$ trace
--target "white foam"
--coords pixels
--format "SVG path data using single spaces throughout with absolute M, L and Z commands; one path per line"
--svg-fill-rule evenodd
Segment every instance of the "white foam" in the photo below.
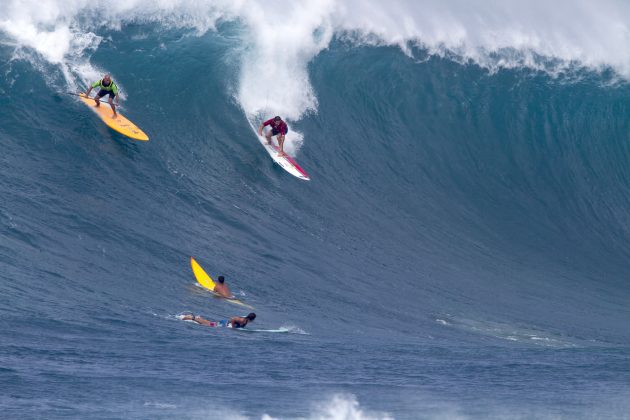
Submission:
M 315 420 L 390 420 L 394 418 L 387 413 L 373 413 L 367 412 L 359 406 L 355 396 L 351 395 L 343 395 L 339 394 L 333 396 L 330 400 L 316 405 L 308 418 Z M 273 417 L 266 414 L 262 416 L 262 420 L 277 420 Z
M 332 28 L 326 18 L 332 11 L 333 2 L 329 0 L 292 2 L 282 7 L 276 2 L 257 4 L 253 2 L 253 7 L 245 9 L 244 20 L 248 29 L 245 41 L 249 47 L 244 54 L 238 93 L 238 99 L 245 110 L 251 114 L 269 110 L 290 120 L 298 120 L 305 111 L 316 110 L 317 100 L 309 80 L 306 65 L 312 58 L 328 45 L 332 36 Z
M 309 335 L 309 333 L 308 333 L 301 328 L 297 326 L 289 324 L 284 324 L 280 326 L 280 329 L 284 329 L 288 331 L 289 333 L 305 335 Z

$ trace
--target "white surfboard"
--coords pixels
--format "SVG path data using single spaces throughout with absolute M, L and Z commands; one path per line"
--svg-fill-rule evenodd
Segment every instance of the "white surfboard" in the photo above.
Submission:
M 297 178 L 304 180 L 310 180 L 309 176 L 306 172 L 292 157 L 287 154 L 283 156 L 280 155 L 279 147 L 275 145 L 273 137 L 271 144 L 268 144 L 265 136 L 259 136 L 257 127 L 255 127 L 250 120 L 250 125 L 256 134 L 259 141 L 263 146 L 273 160 L 286 171 Z

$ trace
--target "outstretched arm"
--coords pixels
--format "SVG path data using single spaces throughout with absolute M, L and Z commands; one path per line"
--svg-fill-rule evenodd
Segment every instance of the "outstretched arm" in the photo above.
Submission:
M 86 96 L 89 96 L 89 94 L 92 90 L 94 88 L 100 85 L 100 80 L 91 84 L 86 92 Z
M 262 136 L 262 131 L 264 127 L 264 123 L 260 123 L 262 124 L 259 126 L 258 132 L 259 136 Z

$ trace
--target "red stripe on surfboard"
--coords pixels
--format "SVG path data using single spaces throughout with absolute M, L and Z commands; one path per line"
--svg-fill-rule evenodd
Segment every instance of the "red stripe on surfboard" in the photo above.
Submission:
M 286 153 L 284 157 L 300 172 L 300 173 L 310 181 L 310 177 L 305 171 L 292 157 L 287 154 Z M 280 152 L 279 147 L 274 144 L 270 145 L 275 151 L 279 153 Z
M 304 176 L 309 179 L 310 179 L 309 175 L 306 173 L 294 159 L 288 155 L 285 155 L 286 159 Z

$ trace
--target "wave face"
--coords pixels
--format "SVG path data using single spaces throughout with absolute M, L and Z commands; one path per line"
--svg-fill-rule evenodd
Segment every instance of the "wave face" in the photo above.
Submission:
M 128 1 L 123 4 L 76 0 L 64 3 L 11 1 L 0 12 L 0 92 L 5 99 L 0 117 L 0 266 L 0 385 L 0 403 L 11 417 L 140 418 L 623 418 L 628 411 L 630 230 L 630 143 L 628 7 L 624 2 L 542 4 L 391 2 L 386 6 L 361 2 L 248 2 Z M 289 334 L 242 333 L 207 329 L 177 319 L 186 310 L 215 319 L 242 313 L 240 308 L 212 299 L 194 284 L 187 260 L 192 254 L 213 276 L 223 274 L 238 297 L 257 307 L 256 329 L 289 329 Z M 121 85 L 125 114 L 150 135 L 149 144 L 132 143 L 109 130 L 67 92 L 80 89 L 106 71 Z M 288 149 L 312 176 L 312 182 L 299 181 L 272 164 L 247 123 L 260 114 L 286 116 L 291 128 Z

